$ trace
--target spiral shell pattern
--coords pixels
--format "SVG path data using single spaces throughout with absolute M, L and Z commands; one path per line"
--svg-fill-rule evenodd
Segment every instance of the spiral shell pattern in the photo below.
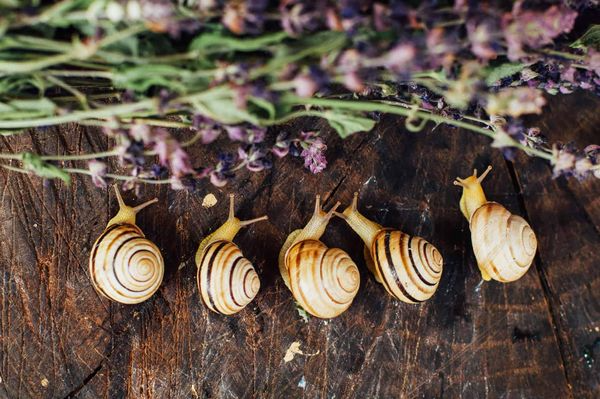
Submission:
M 227 315 L 239 312 L 254 299 L 260 288 L 260 280 L 251 262 L 243 256 L 241 250 L 231 241 L 219 240 L 209 244 L 203 252 L 198 271 L 197 281 L 202 300 L 208 308 L 215 312 Z
M 528 223 L 522 217 L 512 214 L 500 204 L 493 202 L 488 202 L 481 206 L 473 213 L 470 222 L 472 245 L 480 269 L 492 279 L 502 282 L 509 282 L 517 280 L 525 274 L 533 262 L 537 248 L 537 240 L 535 234 Z
M 295 299 L 305 310 L 314 316 L 322 318 L 330 318 L 338 316 L 350 306 L 358 291 L 360 283 L 360 276 L 358 268 L 346 252 L 337 248 L 329 248 L 319 240 L 304 240 L 295 244 L 287 251 L 285 260 L 290 282 L 290 288 Z
M 162 282 L 164 271 L 164 264 L 162 256 L 156 245 L 144 237 L 143 233 L 137 226 L 130 224 L 115 224 L 108 227 L 96 241 L 94 245 L 90 256 L 89 267 L 93 285 L 102 295 L 114 301 L 126 304 L 136 304 L 144 301 L 151 297 L 157 290 Z
M 395 297 L 405 302 L 416 303 L 427 300 L 435 293 L 441 277 L 443 266 L 443 259 L 439 251 L 431 244 L 422 238 L 410 236 L 400 231 L 384 229 L 378 232 L 371 247 L 372 265 L 376 279 L 383 284 L 386 290 Z

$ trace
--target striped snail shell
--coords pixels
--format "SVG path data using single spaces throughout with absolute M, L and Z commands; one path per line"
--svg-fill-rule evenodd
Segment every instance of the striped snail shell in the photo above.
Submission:
M 281 250 L 279 257 L 280 272 L 286 285 L 299 305 L 309 313 L 314 316 L 322 318 L 330 318 L 338 316 L 348 309 L 357 293 L 360 283 L 360 276 L 358 268 L 346 252 L 337 248 L 329 248 L 319 240 L 339 203 L 334 206 L 328 213 L 323 212 L 320 205 L 320 196 L 317 196 L 314 214 L 306 226 L 302 229 L 292 232 L 288 237 Z
M 201 242 L 196 255 L 196 263 L 198 267 L 197 280 L 201 300 L 209 309 L 217 313 L 229 315 L 239 312 L 254 299 L 260 288 L 260 280 L 251 262 L 243 256 L 242 252 L 232 241 L 241 227 L 266 219 L 266 216 L 247 221 L 241 221 L 234 216 L 234 196 L 230 194 L 230 207 L 228 219 L 221 227 L 207 237 Z
M 365 243 L 364 255 L 368 268 L 374 275 L 377 282 L 381 283 L 389 294 L 404 302 L 411 303 L 419 303 L 428 299 L 436 292 L 442 274 L 443 266 L 443 258 L 437 249 L 423 238 L 411 236 L 400 231 L 383 227 L 360 214 L 357 209 L 358 193 L 354 193 L 353 203 L 341 213 L 335 213 L 345 220 L 354 231 L 358 233 Z
M 164 264 L 162 256 L 157 246 L 146 238 L 140 228 L 135 225 L 135 214 L 145 207 L 157 201 L 156 199 L 147 202 L 134 208 L 125 205 L 118 190 L 115 186 L 120 209 L 118 214 L 109 222 L 106 229 L 93 245 L 89 262 L 89 270 L 93 286 L 101 294 L 111 300 L 126 304 L 136 304 L 144 301 L 152 296 L 158 289 L 162 281 L 164 273 Z
M 391 295 L 407 303 L 415 303 L 422 302 L 430 298 L 435 292 L 438 286 L 443 267 L 443 258 L 437 249 L 423 238 L 411 236 L 400 231 L 389 229 L 382 229 L 376 235 L 369 253 L 373 270 L 377 281 L 381 283 Z
M 347 253 L 337 248 L 329 248 L 320 241 L 308 239 L 296 243 L 287 251 L 286 260 L 289 275 L 290 289 L 295 299 L 306 311 L 315 316 L 323 318 L 330 318 L 338 316 L 350 306 L 357 293 L 360 282 L 360 275 L 357 267 Z
M 530 226 L 522 217 L 512 214 L 503 206 L 495 202 L 487 202 L 481 183 L 490 170 L 491 166 L 478 178 L 476 169 L 473 175 L 464 179 L 458 178 L 454 184 L 463 187 L 463 193 L 460 204 L 461 210 L 469 222 L 473 249 L 480 270 L 484 280 L 492 279 L 502 282 L 511 282 L 519 279 L 527 272 L 533 262 L 537 248 L 537 240 L 535 234 Z
M 215 312 L 228 315 L 237 313 L 253 300 L 260 288 L 260 280 L 251 262 L 243 256 L 240 249 L 232 241 L 218 240 L 209 244 L 204 251 L 198 271 L 198 283 L 202 300 L 207 307 Z

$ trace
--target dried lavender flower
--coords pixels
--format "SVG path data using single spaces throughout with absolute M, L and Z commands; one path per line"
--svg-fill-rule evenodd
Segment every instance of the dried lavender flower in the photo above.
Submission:
M 96 187 L 103 188 L 107 186 L 107 184 L 104 178 L 107 173 L 107 167 L 106 163 L 96 160 L 90 160 L 88 163 L 88 168 L 91 174 L 92 181 Z
M 309 135 L 314 133 L 312 132 L 304 133 L 305 137 L 310 137 L 309 144 L 303 150 L 301 154 L 302 158 L 304 158 L 304 166 L 308 169 L 315 174 L 322 172 L 327 166 L 327 161 L 325 157 L 325 152 L 327 148 L 324 142 L 320 137 L 313 138 Z

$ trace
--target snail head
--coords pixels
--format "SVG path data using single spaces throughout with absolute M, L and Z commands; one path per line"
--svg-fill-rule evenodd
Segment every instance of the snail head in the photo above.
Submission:
M 119 210 L 117 214 L 108 222 L 108 226 L 116 224 L 130 224 L 135 225 L 136 219 L 136 214 L 143 209 L 152 204 L 158 202 L 157 198 L 152 199 L 137 206 L 133 207 L 126 205 L 121 195 L 117 185 L 114 185 L 116 196 L 119 206 Z
M 463 191 L 460 202 L 460 207 L 461 211 L 467 220 L 470 220 L 472 213 L 487 201 L 481 183 L 492 169 L 491 165 L 486 168 L 486 170 L 479 176 L 477 176 L 477 169 L 474 169 L 473 175 L 463 178 L 457 177 L 452 184 L 462 187 Z

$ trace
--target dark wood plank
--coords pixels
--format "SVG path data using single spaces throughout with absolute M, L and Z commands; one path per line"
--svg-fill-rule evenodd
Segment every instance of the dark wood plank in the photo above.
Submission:
M 537 265 L 558 331 L 558 337 L 563 359 L 566 365 L 566 375 L 575 397 L 598 397 L 600 393 L 600 293 L 600 276 L 598 248 L 600 248 L 600 181 L 591 179 L 582 183 L 562 178 L 552 180 L 548 165 L 537 160 L 532 161 L 519 157 L 515 164 L 516 183 L 522 193 L 525 210 L 536 227 L 546 234 L 537 234 L 540 240 L 538 261 Z M 581 148 L 586 145 L 600 142 L 598 131 L 600 116 L 597 112 L 600 100 L 592 96 L 579 94 L 557 99 L 549 104 L 548 116 L 537 121 L 543 131 L 547 131 L 551 139 L 561 139 L 565 142 L 574 141 Z M 572 117 L 565 117 L 565 110 L 573 110 Z
M 63 397 L 71 385 L 80 380 L 101 361 L 111 340 L 110 309 L 106 303 L 102 303 L 91 288 L 87 274 L 86 254 L 93 242 L 94 231 L 105 223 L 106 194 L 92 186 L 90 181 L 77 180 L 69 188 L 58 182 L 44 183 L 38 178 L 25 175 L 1 173 L 0 180 L 2 203 L 0 210 L 0 261 L 2 273 L 1 294 L 1 377 L 0 392 L 6 397 Z M 99 135 L 73 126 L 67 126 L 60 130 L 50 128 L 34 136 L 27 136 L 14 145 L 4 138 L 0 147 L 14 151 L 29 150 L 55 152 L 64 150 L 62 143 L 69 139 L 71 152 L 102 150 L 106 144 Z
M 0 394 L 10 397 L 168 397 L 179 398 L 238 397 L 484 397 L 570 397 L 571 363 L 561 352 L 570 331 L 561 326 L 560 334 L 555 335 L 556 302 L 548 293 L 545 277 L 535 268 L 514 284 L 482 283 L 471 250 L 467 223 L 458 210 L 459 190 L 451 184 L 453 178 L 492 163 L 496 168 L 485 185 L 487 195 L 517 213 L 523 212 L 508 167 L 497 151 L 489 149 L 487 139 L 447 128 L 415 134 L 406 132 L 398 118 L 386 118 L 373 133 L 354 136 L 344 141 L 336 138 L 321 121 L 307 120 L 282 127 L 289 130 L 322 129 L 328 132 L 330 166 L 324 175 L 313 176 L 302 170 L 299 160 L 281 160 L 272 171 L 239 177 L 236 183 L 220 191 L 207 184 L 198 195 L 144 186 L 138 200 L 158 196 L 161 202 L 139 215 L 139 226 L 161 247 L 167 266 L 165 281 L 156 296 L 139 306 L 115 305 L 97 297 L 87 278 L 88 249 L 116 207 L 113 196 L 92 187 L 88 180 L 76 179 L 72 187 L 43 186 L 37 178 L 0 173 L 2 195 L 0 259 L 2 296 Z M 366 215 L 380 222 L 426 238 L 440 248 L 446 262 L 441 286 L 432 300 L 416 307 L 391 299 L 366 271 L 362 257 L 362 244 L 340 219 L 332 222 L 322 241 L 346 249 L 361 267 L 362 286 L 353 306 L 337 320 L 302 320 L 278 274 L 276 256 L 285 236 L 308 220 L 316 193 L 322 193 L 329 207 L 336 199 L 348 203 L 354 190 L 361 190 L 360 206 Z M 193 254 L 200 239 L 223 222 L 226 214 L 226 193 L 238 194 L 238 214 L 245 219 L 268 213 L 271 220 L 242 231 L 235 241 L 255 264 L 262 281 L 261 293 L 249 307 L 233 318 L 213 314 L 201 305 L 197 292 Z M 52 151 L 84 133 L 70 128 L 53 133 L 38 148 Z M 548 220 L 532 217 L 531 223 L 546 247 L 562 237 L 554 237 L 555 226 Z M 88 131 L 80 150 L 102 149 L 106 144 L 95 131 Z M 282 359 L 293 342 L 300 342 L 303 353 L 287 363 Z M 208 210 L 201 207 L 203 195 L 213 192 L 220 202 Z M 193 150 L 195 162 L 202 164 L 212 157 L 200 146 Z M 34 219 L 43 221 L 43 233 L 32 228 Z M 25 139 L 11 150 L 26 148 L 32 143 Z M 561 208 L 562 218 L 570 218 L 573 210 Z M 588 253 L 589 259 L 598 261 L 597 253 Z M 536 172 L 548 177 L 547 169 Z M 575 392 L 586 394 L 585 386 Z M 47 388 L 40 382 L 47 377 Z

